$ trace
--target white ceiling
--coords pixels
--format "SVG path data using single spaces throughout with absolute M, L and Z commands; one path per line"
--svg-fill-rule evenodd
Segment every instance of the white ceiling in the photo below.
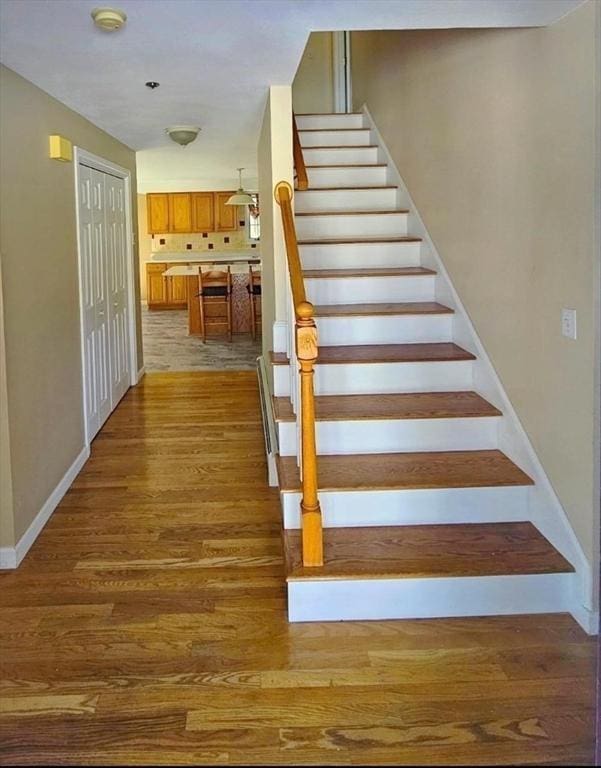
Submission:
M 139 171 L 146 167 L 180 182 L 189 177 L 192 187 L 200 175 L 218 186 L 234 184 L 237 166 L 247 166 L 249 183 L 256 175 L 256 145 L 268 85 L 291 84 L 309 33 L 314 30 L 529 26 L 550 24 L 580 4 L 583 0 L 108 0 L 0 0 L 0 61 L 134 149 L 141 150 Z M 106 33 L 94 28 L 90 15 L 91 8 L 110 4 L 127 12 L 127 24 L 118 32 Z M 185 150 L 173 144 L 163 131 L 167 124 L 190 123 L 203 127 L 198 139 Z M 162 84 L 154 92 L 143 85 L 150 79 Z

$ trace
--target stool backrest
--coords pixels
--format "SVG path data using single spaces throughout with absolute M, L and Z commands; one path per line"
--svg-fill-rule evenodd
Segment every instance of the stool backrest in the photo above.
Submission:
M 202 267 L 199 268 L 198 280 L 199 292 L 202 296 L 203 288 L 226 287 L 228 295 L 231 293 L 231 288 L 232 284 L 231 279 L 231 271 L 229 265 L 226 270 L 209 270 L 205 272 L 202 271 Z

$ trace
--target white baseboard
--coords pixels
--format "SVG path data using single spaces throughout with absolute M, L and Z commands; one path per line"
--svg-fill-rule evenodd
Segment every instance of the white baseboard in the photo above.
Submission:
M 15 569 L 17 565 L 16 549 L 13 547 L 2 547 L 0 550 L 0 570 L 11 569 Z
M 136 382 L 134 383 L 138 384 L 144 376 L 145 374 L 145 366 L 143 365 L 138 371 L 136 375 Z
M 90 456 L 90 449 L 87 445 L 82 450 L 48 498 L 32 522 L 14 548 L 0 548 L 0 569 L 13 569 L 18 567 L 51 516 L 57 506 Z
M 572 616 L 587 634 L 591 635 L 595 635 L 599 634 L 600 628 L 600 616 L 599 611 L 592 611 L 581 604 L 577 604 L 577 599 L 571 602 L 571 604 L 569 609 Z

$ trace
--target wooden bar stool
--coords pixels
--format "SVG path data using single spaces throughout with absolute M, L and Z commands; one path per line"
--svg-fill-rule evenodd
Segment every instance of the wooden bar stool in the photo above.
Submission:
M 252 339 L 256 339 L 257 324 L 261 322 L 261 273 L 253 270 L 252 265 L 249 265 L 249 282 L 247 286 L 247 290 L 249 294 L 250 312 L 250 320 Z
M 198 294 L 200 314 L 200 326 L 203 342 L 206 343 L 207 331 L 210 327 L 216 326 L 220 328 L 225 327 L 225 331 L 228 337 L 228 341 L 232 342 L 232 284 L 230 267 L 228 266 L 227 271 L 211 270 L 203 273 L 200 266 L 198 276 Z

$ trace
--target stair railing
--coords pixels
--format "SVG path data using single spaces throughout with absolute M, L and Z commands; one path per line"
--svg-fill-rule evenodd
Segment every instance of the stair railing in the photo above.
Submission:
M 304 567 L 323 566 L 323 541 L 321 509 L 318 496 L 317 463 L 315 428 L 314 367 L 318 356 L 317 328 L 315 323 L 313 305 L 307 301 L 295 227 L 292 205 L 293 190 L 288 182 L 282 181 L 276 185 L 274 192 L 276 201 L 280 206 L 289 273 L 294 314 L 295 352 L 299 367 L 300 379 L 300 425 L 302 498 L 300 503 L 302 527 L 302 560 Z M 297 172 L 299 180 L 301 175 Z
M 293 135 L 293 156 L 297 190 L 306 190 L 308 187 L 308 179 L 302 149 L 300 141 L 295 117 L 293 113 L 292 117 Z

